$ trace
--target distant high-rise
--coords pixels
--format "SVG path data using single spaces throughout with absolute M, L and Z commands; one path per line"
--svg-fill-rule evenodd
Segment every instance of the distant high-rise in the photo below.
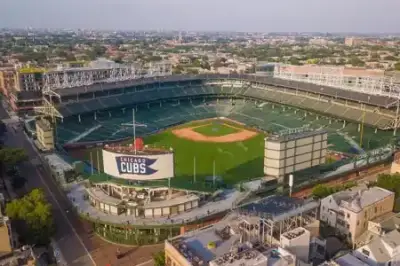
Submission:
M 347 37 L 349 38 L 345 38 L 345 45 L 348 46 L 352 47 L 362 45 L 363 43 L 363 39 L 351 37 Z

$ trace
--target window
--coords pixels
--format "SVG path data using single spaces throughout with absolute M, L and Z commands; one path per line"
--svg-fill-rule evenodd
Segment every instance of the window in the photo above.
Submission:
M 371 255 L 370 254 L 370 252 L 368 250 L 364 249 L 362 249 L 362 253 L 367 256 Z
M 350 214 L 348 212 L 347 214 L 347 218 L 350 218 Z
M 377 213 L 377 207 L 373 208 L 375 209 L 375 213 Z
M 348 230 L 350 226 L 349 225 L 348 223 L 346 226 L 346 227 Z
M 324 206 L 322 208 L 325 212 L 325 206 Z
M 357 223 L 357 227 L 360 223 L 360 222 L 358 219 Z

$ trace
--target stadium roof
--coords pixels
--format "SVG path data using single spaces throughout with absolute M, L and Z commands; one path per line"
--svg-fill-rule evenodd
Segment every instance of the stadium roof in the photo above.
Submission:
M 143 78 L 118 82 L 100 83 L 87 86 L 78 87 L 63 89 L 56 89 L 55 92 L 61 96 L 70 96 L 88 93 L 103 91 L 113 90 L 130 87 L 157 83 L 187 81 L 221 79 L 238 79 L 247 81 L 260 83 L 266 85 L 283 88 L 325 95 L 352 101 L 359 102 L 384 107 L 391 107 L 396 101 L 396 99 L 385 96 L 371 95 L 365 93 L 347 90 L 331 87 L 303 82 L 280 79 L 267 76 L 246 75 L 232 74 L 234 75 L 214 74 L 207 74 L 205 75 L 177 75 Z

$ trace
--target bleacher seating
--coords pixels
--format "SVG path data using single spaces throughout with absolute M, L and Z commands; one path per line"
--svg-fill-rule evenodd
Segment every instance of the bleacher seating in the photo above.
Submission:
M 365 106 L 361 109 L 359 103 L 338 99 L 331 99 L 327 96 L 318 96 L 313 95 L 309 92 L 291 90 L 283 88 L 272 88 L 264 85 L 250 86 L 249 83 L 242 82 L 224 83 L 222 85 L 215 82 L 210 84 L 200 83 L 190 86 L 190 84 L 179 85 L 167 84 L 161 84 L 157 87 L 143 86 L 137 89 L 129 89 L 134 93 L 112 95 L 104 92 L 96 92 L 96 96 L 105 95 L 108 97 L 85 99 L 79 98 L 80 102 L 67 103 L 61 104 L 58 108 L 61 113 L 66 117 L 75 115 L 116 108 L 141 103 L 178 98 L 201 97 L 207 95 L 222 95 L 234 97 L 248 97 L 287 105 L 316 112 L 328 116 L 334 116 L 340 118 L 357 122 L 364 122 L 365 124 L 383 129 L 388 129 L 393 126 L 393 111 L 386 110 L 382 110 L 372 106 Z

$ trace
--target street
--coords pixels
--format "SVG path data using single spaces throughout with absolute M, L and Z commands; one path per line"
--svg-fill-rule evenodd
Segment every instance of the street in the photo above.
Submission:
M 153 266 L 152 254 L 162 250 L 163 244 L 139 247 L 132 247 L 118 246 L 107 242 L 101 239 L 91 231 L 91 225 L 79 219 L 74 212 L 69 211 L 71 206 L 69 201 L 64 193 L 58 186 L 53 179 L 40 164 L 37 153 L 21 128 L 14 131 L 15 126 L 9 124 L 5 139 L 5 145 L 12 147 L 17 147 L 25 149 L 29 157 L 29 161 L 25 163 L 21 166 L 20 172 L 27 180 L 27 185 L 28 190 L 35 188 L 42 188 L 53 208 L 53 214 L 56 227 L 56 232 L 54 239 L 60 250 L 67 266 L 95 266 L 99 265 L 138 266 Z M 0 106 L 0 119 L 10 121 L 10 118 L 3 106 Z M 123 258 L 117 260 L 115 254 L 118 249 L 123 253 Z
M 82 225 L 78 217 L 75 216 L 73 212 L 66 212 L 70 205 L 68 200 L 63 192 L 59 188 L 54 181 L 51 176 L 45 173 L 44 169 L 39 164 L 38 154 L 27 139 L 21 127 L 15 131 L 9 125 L 4 144 L 11 147 L 22 148 L 27 152 L 30 160 L 22 165 L 20 168 L 21 175 L 27 178 L 27 189 L 39 188 L 43 188 L 49 201 L 53 207 L 54 220 L 56 227 L 56 233 L 54 237 L 66 261 L 67 265 L 86 266 L 91 266 L 96 264 L 90 254 L 90 239 L 81 239 L 87 236 Z M 2 105 L 0 108 L 0 119 L 10 119 L 8 114 L 4 109 Z

